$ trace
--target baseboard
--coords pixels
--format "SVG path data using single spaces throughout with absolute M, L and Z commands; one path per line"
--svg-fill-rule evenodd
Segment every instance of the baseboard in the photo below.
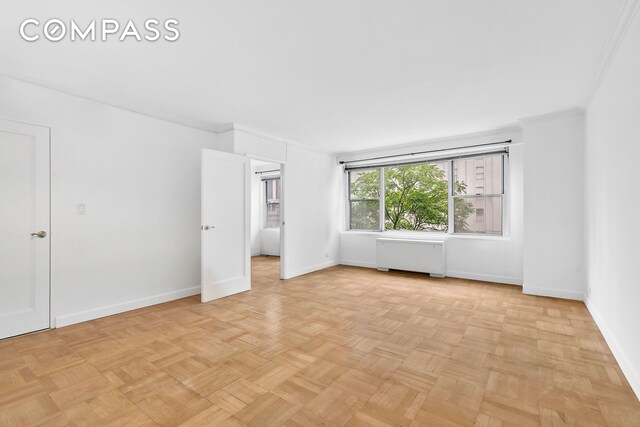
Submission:
M 251 279 L 243 276 L 213 283 L 203 286 L 201 298 L 202 302 L 206 302 L 243 292 L 249 291 L 251 288 Z
M 620 367 L 638 399 L 640 400 L 640 374 L 626 356 L 626 355 L 610 330 L 607 326 L 603 318 L 598 311 L 593 305 L 587 297 L 584 302 L 588 310 L 603 336 Z
M 289 279 L 317 271 L 338 265 L 338 261 L 333 260 L 327 262 L 308 267 L 301 269 L 296 270 L 292 272 L 285 272 L 285 279 Z
M 62 327 L 74 324 L 96 319 L 129 311 L 166 302 L 199 294 L 201 290 L 200 286 L 174 291 L 133 300 L 120 303 L 92 309 L 79 312 L 56 316 L 55 321 L 55 327 Z
M 529 295 L 549 297 L 582 301 L 584 300 L 584 293 L 577 291 L 571 291 L 561 290 L 550 288 L 541 288 L 526 286 L 526 283 L 523 287 L 523 293 Z
M 252 257 L 256 256 L 260 256 L 261 254 L 261 252 L 259 251 L 255 251 L 257 252 L 252 252 L 251 255 Z
M 377 268 L 377 266 L 375 262 L 358 261 L 348 260 L 340 260 L 339 264 L 342 265 L 359 267 L 370 268 Z
M 522 279 L 520 278 L 508 276 L 491 275 L 456 271 L 446 271 L 445 277 L 450 277 L 473 280 L 509 284 L 522 286 Z M 341 260 L 339 264 L 343 265 L 376 269 L 378 265 L 374 262 L 361 261 L 347 260 Z
M 493 275 L 477 273 L 454 271 L 447 270 L 445 274 L 446 277 L 450 277 L 464 279 L 497 283 L 505 284 L 522 286 L 523 281 L 522 278 L 514 277 L 511 276 Z

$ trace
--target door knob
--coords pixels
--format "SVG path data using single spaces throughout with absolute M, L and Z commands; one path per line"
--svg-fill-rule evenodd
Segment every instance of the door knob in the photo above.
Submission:
M 215 226 L 204 225 L 203 227 L 202 225 L 202 229 L 206 231 L 211 229 L 215 229 Z
M 41 231 L 37 232 L 31 233 L 31 236 L 34 237 L 43 238 L 47 236 L 47 233 L 44 231 Z

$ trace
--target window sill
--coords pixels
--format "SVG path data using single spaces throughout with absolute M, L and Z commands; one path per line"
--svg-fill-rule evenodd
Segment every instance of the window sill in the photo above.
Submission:
M 405 238 L 421 240 L 429 240 L 440 239 L 444 240 L 455 239 L 486 240 L 511 240 L 511 236 L 507 235 L 498 236 L 496 235 L 469 234 L 454 234 L 439 232 L 422 232 L 397 230 L 377 231 L 355 230 L 346 230 L 339 233 L 346 235 L 368 235 L 387 238 Z

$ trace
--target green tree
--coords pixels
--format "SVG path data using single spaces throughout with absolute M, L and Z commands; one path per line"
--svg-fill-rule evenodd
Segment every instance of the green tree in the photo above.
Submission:
M 423 164 L 393 167 L 385 169 L 385 224 L 387 229 L 396 229 L 419 230 L 432 229 L 439 230 L 446 229 L 448 222 L 448 185 L 445 172 L 434 164 Z
M 435 164 L 420 164 L 385 168 L 385 229 L 420 230 L 448 230 L 448 183 L 445 171 Z M 377 170 L 365 172 L 360 172 L 356 178 L 352 176 L 351 189 L 352 198 L 377 198 L 379 193 L 379 174 Z M 377 224 L 378 217 L 375 212 L 378 206 L 370 203 L 365 205 L 364 202 L 352 202 L 352 228 L 366 228 L 364 227 L 353 227 L 353 222 L 359 225 L 366 225 Z M 464 231 L 468 229 L 466 221 L 470 214 L 474 212 L 473 205 L 461 199 L 457 199 L 454 206 L 455 212 L 455 226 L 457 231 Z M 456 182 L 456 194 L 466 193 L 466 183 Z M 362 214 L 364 218 L 357 218 Z
M 351 199 L 362 199 L 360 200 L 351 202 L 351 229 L 379 229 L 379 204 L 378 200 L 380 195 L 379 186 L 379 170 L 372 170 L 363 172 L 352 172 L 350 185 Z
M 454 227 L 457 232 L 466 232 L 470 231 L 466 221 L 471 214 L 475 212 L 475 209 L 472 204 L 460 198 L 454 198 Z M 467 183 L 456 181 L 455 186 L 456 194 L 466 194 Z

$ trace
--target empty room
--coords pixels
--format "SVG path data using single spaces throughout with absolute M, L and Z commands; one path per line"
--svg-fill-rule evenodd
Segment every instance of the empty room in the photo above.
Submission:
M 633 191 L 640 178 L 640 0 L 254 0 L 168 1 L 5 0 L 0 8 L 0 426 L 299 426 L 640 427 L 640 200 Z

